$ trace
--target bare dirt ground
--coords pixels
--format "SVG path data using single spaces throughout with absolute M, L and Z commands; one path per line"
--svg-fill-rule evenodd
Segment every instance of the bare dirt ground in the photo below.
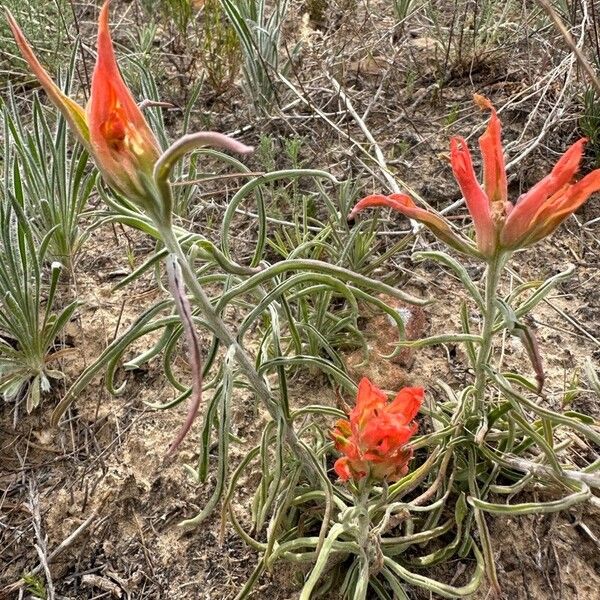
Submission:
M 83 369 L 147 306 L 162 295 L 151 273 L 123 291 L 111 292 L 119 272 L 130 272 L 129 255 L 139 265 L 154 247 L 142 234 L 119 228 L 96 229 L 86 244 L 73 282 L 64 284 L 65 300 L 75 294 L 83 303 L 63 343 L 74 351 L 62 361 L 67 380 L 45 399 L 40 409 L 13 424 L 14 405 L 0 404 L 0 597 L 25 598 L 23 587 L 11 587 L 25 572 L 40 568 L 33 514 L 40 513 L 38 538 L 44 539 L 49 554 L 67 540 L 67 545 L 50 564 L 51 579 L 60 597 L 75 599 L 109 598 L 232 599 L 252 572 L 257 556 L 217 514 L 193 531 L 182 531 L 177 524 L 200 511 L 210 496 L 215 480 L 197 486 L 181 466 L 196 463 L 199 428 L 195 427 L 174 458 L 165 459 L 165 451 L 184 417 L 184 407 L 156 412 L 145 403 L 164 403 L 176 398 L 156 359 L 137 371 L 118 374 L 128 381 L 123 394 L 112 398 L 98 378 L 82 393 L 59 429 L 49 428 L 49 410 Z M 485 116 L 471 107 L 472 92 L 486 93 L 499 108 L 515 97 L 522 99 L 502 112 L 510 159 L 518 156 L 544 127 L 548 135 L 511 170 L 511 191 L 516 195 L 537 181 L 565 147 L 577 138 L 575 94 L 561 96 L 562 86 L 576 85 L 563 74 L 545 88 L 544 76 L 567 56 L 563 51 L 549 52 L 545 41 L 517 33 L 520 20 L 530 18 L 533 7 L 527 1 L 508 23 L 506 39 L 476 52 L 465 46 L 464 57 L 443 47 L 426 18 L 395 28 L 386 4 L 337 0 L 324 15 L 300 18 L 319 2 L 297 2 L 286 32 L 290 46 L 299 36 L 304 41 L 291 78 L 311 104 L 299 103 L 292 111 L 269 120 L 253 120 L 244 141 L 257 142 L 260 134 L 303 138 L 302 157 L 306 166 L 329 169 L 340 178 L 358 178 L 365 193 L 384 189 L 357 159 L 356 139 L 365 146 L 364 134 L 331 83 L 334 78 L 346 90 L 383 150 L 392 172 L 439 210 L 460 197 L 447 161 L 448 136 L 473 132 L 472 148 Z M 576 387 L 585 359 L 600 363 L 600 305 L 598 301 L 600 246 L 597 227 L 582 226 L 600 215 L 597 197 L 548 241 L 518 255 L 503 284 L 508 292 L 522 280 L 547 278 L 574 262 L 576 274 L 535 310 L 533 319 L 547 373 L 545 403 L 560 410 L 566 391 Z M 514 599 L 597 600 L 600 588 L 600 513 L 586 506 L 556 515 L 514 518 L 488 518 L 503 595 Z M 405 272 L 404 290 L 438 300 L 426 309 L 425 332 L 459 330 L 458 307 L 464 292 L 452 277 L 433 264 L 410 264 L 412 248 L 438 247 L 427 234 L 385 266 Z M 392 389 L 410 382 L 425 386 L 430 403 L 440 394 L 436 380 L 461 387 L 471 379 L 460 347 L 446 346 L 419 350 L 410 369 L 387 363 L 374 353 L 365 370 L 380 386 Z M 234 89 L 223 96 L 206 94 L 203 107 L 215 129 L 236 130 L 248 115 L 239 92 Z M 279 600 L 296 599 L 303 573 L 284 563 L 262 579 L 252 597 Z M 255 442 L 261 415 L 249 394 L 239 396 L 232 420 L 234 433 L 250 447 Z M 331 404 L 336 399 L 325 378 L 298 379 L 291 394 L 300 404 L 309 396 Z M 570 396 L 572 409 L 600 418 L 599 398 L 579 391 Z M 529 375 L 527 355 L 517 341 L 506 339 L 498 350 Z M 243 521 L 257 476 L 247 472 L 236 500 Z M 450 583 L 468 568 L 458 561 L 446 566 L 440 575 Z M 385 231 L 407 229 L 404 219 L 381 216 Z M 166 87 L 164 99 L 178 104 L 180 88 Z M 457 225 L 463 224 L 464 207 L 449 215 Z M 216 206 L 201 214 L 194 226 L 202 227 Z M 546 121 L 557 101 L 564 104 L 561 114 Z M 315 109 L 329 114 L 336 127 L 324 124 Z M 134 7 L 126 2 L 114 2 L 113 12 Z M 425 593 L 408 589 L 409 598 L 430 598 Z M 252 221 L 241 217 L 237 227 L 253 227 Z M 390 238 L 382 235 L 378 249 L 385 250 Z M 469 267 L 474 279 L 482 272 L 475 263 Z M 364 320 L 364 332 L 373 335 L 369 318 Z M 127 359 L 144 348 L 139 344 L 128 352 Z M 84 524 L 84 529 L 69 543 L 69 536 Z M 475 598 L 491 598 L 484 588 Z

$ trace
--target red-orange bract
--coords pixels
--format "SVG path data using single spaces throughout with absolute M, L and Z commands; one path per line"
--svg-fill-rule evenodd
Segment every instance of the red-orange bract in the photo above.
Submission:
M 529 246 L 552 233 L 561 222 L 574 212 L 595 192 L 600 191 L 600 169 L 595 170 L 576 183 L 571 182 L 580 167 L 585 139 L 581 139 L 572 145 L 559 160 L 551 172 L 528 192 L 519 197 L 514 205 L 508 199 L 507 180 L 503 149 L 501 141 L 501 125 L 495 109 L 487 98 L 475 94 L 475 101 L 481 107 L 491 111 L 491 117 L 487 128 L 479 141 L 483 164 L 483 187 L 479 182 L 475 173 L 469 149 L 464 138 L 456 137 L 451 140 L 451 162 L 454 175 L 460 187 L 474 224 L 478 253 L 488 259 L 503 251 L 511 251 Z M 368 196 L 360 201 L 350 214 L 350 219 L 359 211 L 369 207 L 385 205 L 402 213 L 406 216 L 421 222 L 452 247 L 464 252 L 474 253 L 463 245 L 441 217 L 423 209 L 417 208 L 410 198 L 396 193 L 390 196 L 376 195 Z
M 52 80 L 35 56 L 14 18 L 8 12 L 7 19 L 20 51 L 52 101 L 63 114 L 74 132 L 91 154 L 107 182 L 115 189 L 133 200 L 144 197 L 147 193 L 143 177 L 151 178 L 153 167 L 159 156 L 159 146 L 145 119 L 121 76 L 115 56 L 109 30 L 109 0 L 101 8 L 99 19 L 97 60 L 93 75 L 90 100 L 85 110 L 61 91 Z
M 349 419 L 342 419 L 337 422 L 331 433 L 336 449 L 344 455 L 335 462 L 334 469 L 341 480 L 353 479 L 358 480 L 367 476 L 376 480 L 396 481 L 408 472 L 408 464 L 412 456 L 412 449 L 408 444 L 411 437 L 417 430 L 418 426 L 414 419 L 422 403 L 424 394 L 423 388 L 403 388 L 393 401 L 389 402 L 384 392 L 372 384 L 366 377 L 359 382 L 356 404 L 349 415 Z
M 131 93 L 122 78 L 117 64 L 109 29 L 109 4 L 107 0 L 100 11 L 97 48 L 98 52 L 92 80 L 90 99 L 86 110 L 90 131 L 90 140 L 94 157 L 98 166 L 112 187 L 127 194 L 145 195 L 146 191 L 140 179 L 140 173 L 151 176 L 154 164 L 159 157 L 159 145 Z

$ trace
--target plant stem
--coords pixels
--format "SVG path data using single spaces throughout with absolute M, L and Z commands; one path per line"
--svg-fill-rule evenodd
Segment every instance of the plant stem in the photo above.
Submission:
M 369 536 L 369 527 L 370 521 L 368 511 L 368 503 L 370 486 L 367 482 L 368 478 L 364 478 L 359 483 L 359 487 L 358 492 L 355 497 L 355 505 L 358 510 L 357 518 L 358 520 L 358 533 L 357 540 L 360 547 L 368 554 Z
M 259 397 L 268 407 L 273 404 L 271 393 L 264 381 L 256 370 L 250 358 L 242 348 L 221 318 L 216 312 L 197 279 L 178 240 L 172 230 L 160 228 L 160 235 L 165 246 L 169 252 L 177 257 L 186 284 L 200 308 L 209 326 L 220 341 L 227 347 L 234 346 L 236 359 Z
M 501 274 L 508 255 L 499 252 L 488 261 L 485 277 L 485 288 L 483 322 L 481 334 L 482 340 L 477 357 L 475 367 L 475 383 L 474 416 L 479 419 L 480 424 L 475 436 L 475 444 L 482 445 L 488 429 L 488 413 L 485 408 L 487 375 L 486 368 L 488 366 L 492 349 L 494 323 L 497 312 L 497 290 Z M 499 588 L 488 528 L 482 511 L 476 510 L 469 517 L 469 522 L 473 515 L 475 517 L 485 559 L 485 569 L 492 589 L 499 593 Z M 471 450 L 469 454 L 469 485 L 471 496 L 478 499 L 486 495 L 487 485 L 481 490 L 477 484 L 475 451 Z
M 490 356 L 492 347 L 494 323 L 497 312 L 496 300 L 498 283 L 506 260 L 504 254 L 498 254 L 489 260 L 485 276 L 485 311 L 483 314 L 483 327 L 481 333 L 482 340 L 477 357 L 475 366 L 475 398 L 474 409 L 475 415 L 481 417 L 484 422 L 485 414 L 484 407 L 487 377 L 486 369 Z
M 358 490 L 355 496 L 357 535 L 356 539 L 358 544 L 362 550 L 364 563 L 364 573 L 358 577 L 369 579 L 370 575 L 374 575 L 379 572 L 383 565 L 383 555 L 380 544 L 380 533 L 374 534 L 371 528 L 371 520 L 369 514 L 369 499 L 372 483 L 371 478 L 365 478 L 359 482 Z M 368 583 L 359 581 L 355 594 L 355 598 L 366 598 Z

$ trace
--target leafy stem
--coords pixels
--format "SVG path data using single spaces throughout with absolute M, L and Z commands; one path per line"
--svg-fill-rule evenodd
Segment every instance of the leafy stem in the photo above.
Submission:
M 234 348 L 235 357 L 240 367 L 248 379 L 257 396 L 264 405 L 275 422 L 280 422 L 282 419 L 285 423 L 285 438 L 291 451 L 302 463 L 309 473 L 316 475 L 314 466 L 305 448 L 300 442 L 291 423 L 285 417 L 284 412 L 274 400 L 270 391 L 264 380 L 256 369 L 250 357 L 239 344 L 237 340 L 214 308 L 199 282 L 172 228 L 163 225 L 159 227 L 160 236 L 169 253 L 177 258 L 185 283 L 201 311 L 208 326 L 224 346 Z
M 481 339 L 475 363 L 475 377 L 474 410 L 475 414 L 485 420 L 484 405 L 488 373 L 486 368 L 490 358 L 494 333 L 494 326 L 497 313 L 497 297 L 499 281 L 507 258 L 506 254 L 499 252 L 488 262 L 485 277 L 485 288 L 483 322 L 481 334 Z

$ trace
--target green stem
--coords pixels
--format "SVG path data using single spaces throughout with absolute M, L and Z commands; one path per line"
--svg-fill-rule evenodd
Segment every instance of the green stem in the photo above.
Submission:
M 370 519 L 368 509 L 368 503 L 370 488 L 369 478 L 364 478 L 359 483 L 359 489 L 355 498 L 357 503 L 355 505 L 358 510 L 358 535 L 357 540 L 360 547 L 368 554 L 369 544 Z
M 500 252 L 489 260 L 485 276 L 485 287 L 483 321 L 481 333 L 482 342 L 477 355 L 475 368 L 474 416 L 479 419 L 480 425 L 475 437 L 475 442 L 479 445 L 483 444 L 488 428 L 488 413 L 485 406 L 488 376 L 486 368 L 490 360 L 494 331 L 494 324 L 497 312 L 497 305 L 498 285 L 502 271 L 507 259 L 507 255 Z M 469 517 L 468 524 L 474 515 L 476 521 L 484 556 L 485 570 L 493 590 L 499 590 L 490 538 L 485 518 L 481 511 L 476 510 Z M 488 485 L 495 479 L 495 473 L 493 469 L 489 481 L 480 489 L 477 483 L 477 459 L 472 448 L 469 453 L 469 484 L 471 497 L 477 500 L 486 495 Z
M 359 579 L 355 591 L 355 598 L 360 599 L 366 599 L 369 577 L 378 573 L 383 566 L 383 555 L 380 543 L 380 538 L 379 533 L 373 531 L 371 527 L 371 520 L 369 512 L 369 498 L 372 487 L 371 477 L 360 480 L 358 492 L 355 496 L 356 501 L 355 505 L 358 511 L 357 516 L 357 542 L 362 551 L 362 554 Z
M 236 359 L 259 397 L 267 406 L 270 413 L 275 406 L 270 392 L 263 379 L 258 373 L 251 359 L 238 343 L 236 339 L 213 307 L 211 302 L 205 293 L 189 263 L 187 258 L 174 233 L 170 228 L 164 229 L 160 228 L 160 234 L 163 242 L 168 251 L 177 257 L 186 285 L 192 294 L 209 326 L 220 341 L 227 347 L 234 346 Z M 278 415 L 271 414 L 274 418 Z
M 506 259 L 505 255 L 499 254 L 490 259 L 488 264 L 485 277 L 485 287 L 483 325 L 481 333 L 482 343 L 480 344 L 475 365 L 475 380 L 474 409 L 475 415 L 484 418 L 485 414 L 484 407 L 487 377 L 486 367 L 490 357 L 492 347 L 494 323 L 497 312 L 496 300 L 498 284 Z

